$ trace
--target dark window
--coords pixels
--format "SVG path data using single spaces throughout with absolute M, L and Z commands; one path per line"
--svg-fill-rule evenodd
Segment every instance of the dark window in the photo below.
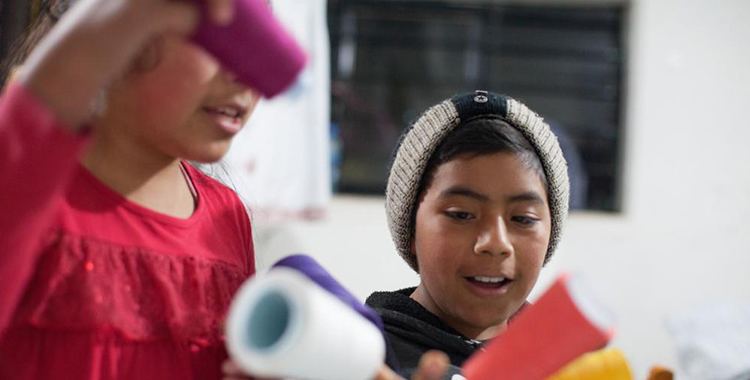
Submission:
M 458 93 L 482 89 L 504 93 L 522 101 L 546 118 L 558 133 L 571 166 L 573 208 L 619 211 L 620 152 L 622 143 L 620 123 L 621 103 L 621 82 L 624 60 L 622 36 L 624 9 L 620 6 L 526 6 L 442 1 L 329 0 L 329 10 L 332 56 L 332 124 L 340 155 L 334 177 L 337 192 L 383 195 L 392 151 L 402 130 L 429 106 Z

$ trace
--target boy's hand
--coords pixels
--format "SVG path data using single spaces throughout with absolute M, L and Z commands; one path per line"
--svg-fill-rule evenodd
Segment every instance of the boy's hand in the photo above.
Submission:
M 442 352 L 433 350 L 426 353 L 421 357 L 417 372 L 412 376 L 411 380 L 441 380 L 445 374 L 449 361 L 447 355 Z M 383 365 L 374 380 L 405 380 L 398 375 L 385 365 Z
M 423 355 L 419 362 L 419 366 L 417 371 L 410 380 L 441 380 L 447 369 L 449 361 L 447 355 L 439 351 L 429 351 Z M 236 365 L 228 359 L 221 368 L 224 374 L 224 380 L 248 380 L 252 378 L 242 373 Z M 395 373 L 388 366 L 383 365 L 373 380 L 405 380 Z M 262 380 L 256 378 L 254 380 Z

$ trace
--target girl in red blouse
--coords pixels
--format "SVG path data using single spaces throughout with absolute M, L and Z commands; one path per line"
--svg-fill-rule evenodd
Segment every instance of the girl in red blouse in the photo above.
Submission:
M 0 101 L 0 379 L 221 379 L 223 362 L 227 376 L 241 376 L 227 360 L 219 325 L 238 286 L 255 272 L 251 227 L 245 208 L 234 192 L 193 168 L 187 161 L 212 162 L 221 159 L 253 110 L 259 98 L 254 90 L 241 84 L 211 56 L 185 39 L 197 25 L 199 9 L 189 2 L 166 0 L 80 0 L 62 16 L 67 0 L 50 0 L 21 50 L 21 64 Z M 224 24 L 232 18 L 232 0 L 204 0 L 205 9 L 213 23 Z M 418 380 L 440 379 L 448 360 L 440 354 L 425 355 Z M 398 379 L 385 365 L 376 379 Z
M 226 359 L 219 324 L 238 285 L 255 271 L 251 228 L 247 212 L 235 193 L 197 170 L 186 161 L 213 162 L 221 159 L 260 98 L 254 90 L 241 84 L 212 57 L 184 39 L 197 24 L 199 12 L 191 3 L 159 0 L 79 0 L 47 33 L 64 4 L 50 3 L 32 35 L 47 34 L 19 68 L 4 92 L 0 109 L 0 379 L 220 379 L 221 365 Z M 206 3 L 213 22 L 224 23 L 232 17 L 231 1 L 213 0 Z

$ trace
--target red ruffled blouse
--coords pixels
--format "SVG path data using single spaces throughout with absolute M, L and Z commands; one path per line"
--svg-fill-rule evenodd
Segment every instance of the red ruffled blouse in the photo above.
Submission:
M 178 219 L 152 211 L 129 201 L 103 184 L 75 161 L 87 138 L 72 135 L 61 129 L 55 116 L 23 87 L 13 84 L 0 100 L 0 259 L 0 379 L 221 379 L 220 365 L 226 358 L 220 326 L 234 292 L 255 270 L 250 221 L 243 205 L 234 192 L 183 162 L 186 177 L 193 186 L 198 205 L 189 219 Z

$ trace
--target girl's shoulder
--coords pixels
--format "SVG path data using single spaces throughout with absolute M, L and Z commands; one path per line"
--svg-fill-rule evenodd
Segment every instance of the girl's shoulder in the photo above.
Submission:
M 193 164 L 187 161 L 182 161 L 182 164 L 191 180 L 194 186 L 199 187 L 202 189 L 206 189 L 215 193 L 229 195 L 239 200 L 239 198 L 235 190 L 232 189 L 223 183 L 207 174 Z
M 193 186 L 199 197 L 199 202 L 206 204 L 215 209 L 222 209 L 231 208 L 236 210 L 242 215 L 247 215 L 247 210 L 236 190 L 231 188 L 225 184 L 204 172 L 193 164 L 185 161 L 182 163 Z
M 254 273 L 254 245 L 252 239 L 252 229 L 249 210 L 235 190 L 215 179 L 190 163 L 182 162 L 198 196 L 199 207 L 203 208 L 204 212 L 210 215 L 212 228 L 222 231 L 225 235 L 233 233 L 237 234 L 237 239 L 243 241 L 243 245 L 250 256 L 243 258 L 246 262 L 244 266 L 250 273 Z

